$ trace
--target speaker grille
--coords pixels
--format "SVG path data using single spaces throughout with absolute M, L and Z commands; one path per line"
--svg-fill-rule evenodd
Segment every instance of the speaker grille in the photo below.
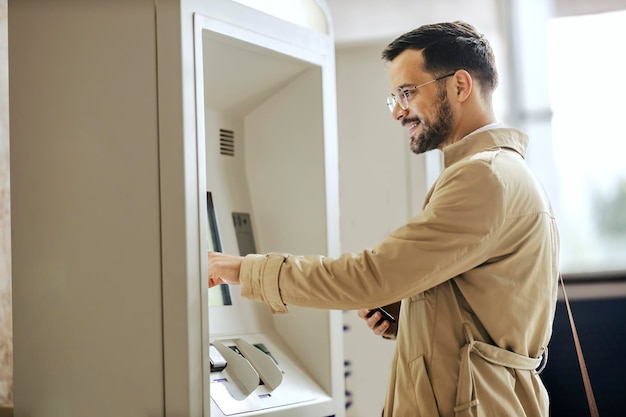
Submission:
M 235 149 L 234 148 L 234 131 L 225 129 L 220 129 L 220 154 L 228 156 L 234 156 Z

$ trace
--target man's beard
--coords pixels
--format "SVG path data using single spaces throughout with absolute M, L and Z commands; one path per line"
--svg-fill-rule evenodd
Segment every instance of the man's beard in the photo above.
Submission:
M 439 104 L 437 111 L 437 117 L 433 124 L 428 124 L 419 119 L 408 121 L 405 122 L 419 121 L 422 125 L 422 132 L 416 137 L 412 135 L 410 146 L 413 153 L 420 154 L 435 149 L 439 148 L 441 144 L 447 141 L 453 129 L 454 121 L 454 116 L 445 89 L 441 89 L 438 96 Z

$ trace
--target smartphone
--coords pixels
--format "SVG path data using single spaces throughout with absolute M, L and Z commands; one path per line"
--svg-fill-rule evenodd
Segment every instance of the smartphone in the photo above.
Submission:
M 395 323 L 397 322 L 395 318 L 389 313 L 381 307 L 378 307 L 373 309 L 369 311 L 366 317 L 368 318 L 372 316 L 375 312 L 380 312 L 382 316 L 380 320 L 376 323 L 376 326 L 381 325 L 383 321 L 387 320 L 391 323 Z

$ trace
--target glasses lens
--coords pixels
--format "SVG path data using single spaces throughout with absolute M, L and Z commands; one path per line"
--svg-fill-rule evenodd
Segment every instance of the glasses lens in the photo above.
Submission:
M 388 96 L 387 99 L 387 107 L 389 108 L 390 112 L 393 112 L 396 102 L 394 97 L 392 96 Z
M 403 110 L 406 110 L 408 107 L 408 99 L 407 94 L 405 89 L 398 88 L 396 92 L 396 95 L 398 103 Z

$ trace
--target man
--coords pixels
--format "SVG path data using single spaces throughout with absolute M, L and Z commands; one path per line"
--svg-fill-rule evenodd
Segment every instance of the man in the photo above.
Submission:
M 423 210 L 373 248 L 357 254 L 345 254 L 336 259 L 315 256 L 249 255 L 244 258 L 210 253 L 209 286 L 221 283 L 242 284 L 242 296 L 268 303 L 274 312 L 286 312 L 286 304 L 335 309 L 358 309 L 375 333 L 397 339 L 392 371 L 383 416 L 405 417 L 431 416 L 548 416 L 548 396 L 536 370 L 546 355 L 556 304 L 559 242 L 556 226 L 548 198 L 523 161 L 528 139 L 522 132 L 496 124 L 491 98 L 498 81 L 493 54 L 489 42 L 468 23 L 454 22 L 423 26 L 396 39 L 382 53 L 389 66 L 391 94 L 387 102 L 394 118 L 409 130 L 412 152 L 420 153 L 439 148 L 444 154 L 444 169 L 427 196 Z M 379 325 L 380 313 L 365 317 L 370 308 L 384 304 L 393 312 L 400 312 L 397 329 L 385 321 Z

